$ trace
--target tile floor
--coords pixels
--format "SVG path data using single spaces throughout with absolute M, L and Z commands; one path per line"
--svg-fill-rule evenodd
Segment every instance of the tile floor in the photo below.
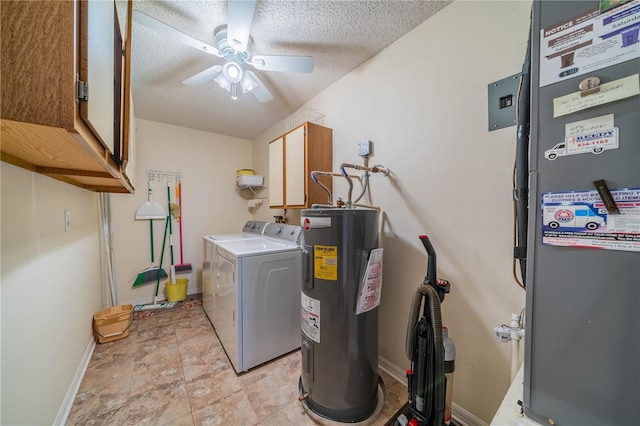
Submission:
M 298 401 L 298 382 L 301 366 L 300 351 L 295 351 L 240 375 L 235 373 L 206 315 L 200 305 L 192 308 L 158 314 L 148 318 L 134 320 L 128 337 L 118 341 L 97 345 L 68 418 L 67 425 L 272 425 L 315 425 L 314 421 L 308 416 Z M 380 371 L 386 386 L 386 397 L 382 413 L 372 425 L 384 425 L 406 400 L 406 386 Z

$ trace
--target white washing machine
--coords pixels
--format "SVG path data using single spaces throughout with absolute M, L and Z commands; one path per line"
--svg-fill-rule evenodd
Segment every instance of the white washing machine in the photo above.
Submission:
M 213 258 L 215 244 L 220 241 L 235 240 L 257 238 L 262 238 L 262 234 L 267 223 L 264 221 L 253 221 L 251 220 L 246 222 L 242 229 L 242 233 L 207 235 L 203 236 L 203 251 L 204 255 L 202 272 L 203 292 L 202 302 L 204 311 L 212 322 L 214 303 L 213 296 L 214 290 L 213 269 L 214 265 Z
M 213 275 L 215 281 L 213 318 L 212 322 L 219 338 L 236 372 L 242 372 L 301 347 L 300 319 L 301 261 L 300 226 L 270 223 L 265 226 L 262 239 L 227 240 L 215 243 Z

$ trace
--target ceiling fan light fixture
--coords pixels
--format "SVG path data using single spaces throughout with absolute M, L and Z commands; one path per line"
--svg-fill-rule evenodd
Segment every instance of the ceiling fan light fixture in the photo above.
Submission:
M 224 76 L 221 72 L 214 80 L 220 87 L 228 91 L 230 90 L 231 84 Z
M 223 66 L 222 73 L 224 77 L 230 82 L 228 83 L 234 84 L 239 83 L 242 79 L 244 74 L 242 69 L 240 65 L 234 61 L 229 61 Z
M 244 75 L 241 81 L 242 93 L 246 93 L 254 89 L 259 84 L 248 74 L 250 73 L 244 73 Z

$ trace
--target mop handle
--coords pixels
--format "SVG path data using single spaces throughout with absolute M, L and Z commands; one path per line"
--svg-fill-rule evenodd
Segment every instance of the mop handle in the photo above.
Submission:
M 150 228 L 150 238 L 151 258 L 151 263 L 153 264 L 155 259 L 154 254 L 154 245 L 153 226 L 153 219 L 151 219 L 149 220 Z
M 153 219 L 149 219 L 150 227 L 150 236 L 151 258 L 151 263 L 153 264 L 155 259 L 154 254 L 154 249 L 153 228 Z M 152 195 L 151 197 L 152 191 L 151 184 L 152 176 L 148 170 L 147 174 L 148 180 L 148 201 L 151 202 L 152 200 Z
M 160 281 L 161 277 L 162 266 L 164 257 L 165 246 L 167 233 L 167 228 L 168 224 L 166 222 L 164 230 L 162 249 L 160 258 L 160 262 L 157 274 L 157 279 L 154 299 L 153 301 L 155 306 L 158 294 Z M 167 217 L 167 222 L 169 222 L 170 218 L 170 214 L 168 214 Z
M 169 226 L 170 251 L 170 255 L 171 265 L 174 265 L 173 241 L 172 228 L 171 202 L 170 191 L 170 186 L 168 181 L 167 183 L 167 187 L 168 205 L 169 212 L 168 216 Z
M 182 265 L 184 264 L 183 257 L 183 245 L 182 222 L 183 215 L 182 204 L 182 200 L 181 181 L 177 181 L 176 194 L 180 211 L 179 231 L 180 245 L 180 264 Z

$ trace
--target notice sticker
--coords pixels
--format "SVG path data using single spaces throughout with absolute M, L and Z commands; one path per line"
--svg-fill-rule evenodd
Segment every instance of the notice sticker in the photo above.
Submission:
M 640 57 L 640 43 L 638 43 L 638 34 L 640 27 L 640 0 L 633 0 L 612 9 L 606 9 L 602 14 L 599 8 L 589 9 L 576 16 L 556 23 L 540 30 L 540 70 L 539 86 L 542 87 L 620 63 Z
M 318 246 L 314 246 L 314 277 L 317 279 L 337 281 L 338 277 L 337 270 L 337 263 L 338 251 L 337 246 Z
M 306 336 L 317 343 L 320 343 L 320 301 L 312 298 L 306 295 L 302 291 L 301 296 L 301 329 Z

